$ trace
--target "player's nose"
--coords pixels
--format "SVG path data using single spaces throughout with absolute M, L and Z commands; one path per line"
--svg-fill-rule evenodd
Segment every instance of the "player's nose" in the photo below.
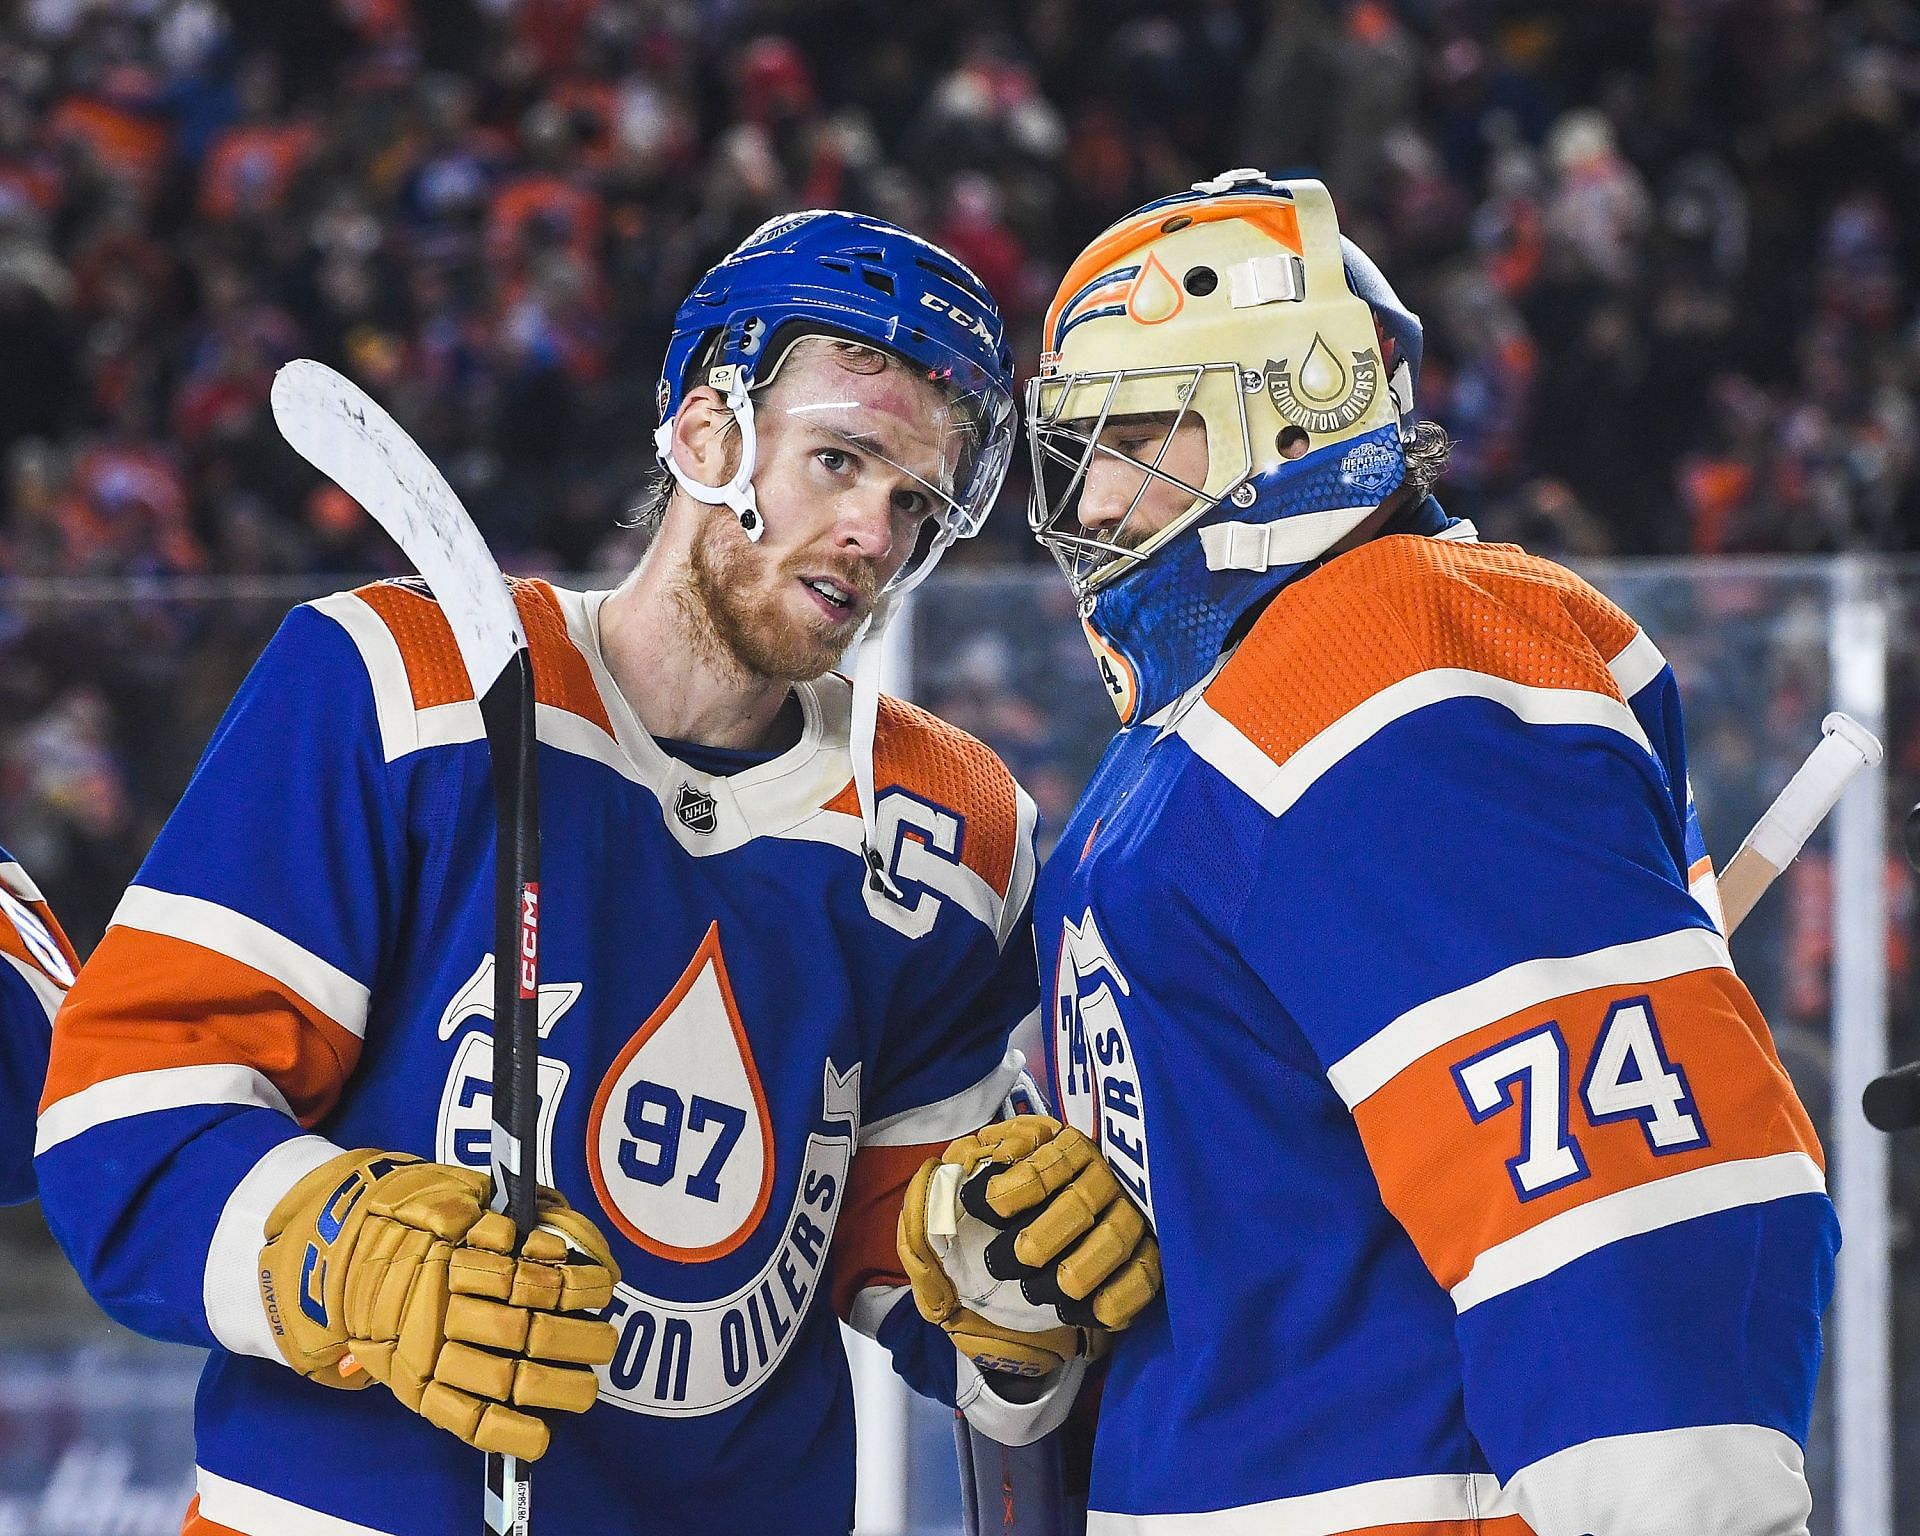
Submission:
M 885 560 L 892 550 L 895 519 L 890 495 L 885 488 L 861 486 L 848 490 L 837 499 L 834 535 L 835 548 L 873 560 Z
M 1076 512 L 1078 522 L 1084 531 L 1095 535 L 1109 531 L 1124 519 L 1131 496 L 1131 487 L 1124 483 L 1131 478 L 1133 488 L 1138 486 L 1139 476 L 1128 476 L 1105 455 L 1096 453 L 1088 467 Z

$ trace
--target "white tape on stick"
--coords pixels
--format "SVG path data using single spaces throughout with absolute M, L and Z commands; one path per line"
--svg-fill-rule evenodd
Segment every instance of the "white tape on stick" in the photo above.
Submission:
M 1718 876 L 1718 890 L 1724 915 L 1724 932 L 1731 935 L 1779 873 L 1793 861 L 1822 820 L 1829 814 L 1854 774 L 1880 761 L 1884 752 L 1878 739 L 1848 715 L 1835 711 L 1822 720 L 1823 738 L 1762 817 Z
M 1790 863 L 1832 808 L 1855 773 L 1880 761 L 1884 751 L 1875 737 L 1847 715 L 1835 711 L 1823 720 L 1823 738 L 1743 843 L 1778 870 Z

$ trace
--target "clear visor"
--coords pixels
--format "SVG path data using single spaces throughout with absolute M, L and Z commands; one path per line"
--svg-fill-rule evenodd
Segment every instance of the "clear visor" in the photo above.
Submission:
M 1003 483 L 1012 454 L 1017 418 L 1012 394 L 989 379 L 964 388 L 961 369 L 931 369 L 889 353 L 886 366 L 876 367 L 871 347 L 848 355 L 835 338 L 805 335 L 791 343 L 752 388 L 756 416 L 763 425 L 774 414 L 817 444 L 838 445 L 846 456 L 838 471 L 881 476 L 897 512 L 914 526 L 914 547 L 888 586 L 896 594 L 922 579 L 948 544 L 979 532 Z M 825 353 L 804 362 L 804 379 L 792 360 L 806 343 Z
M 1251 472 L 1251 444 L 1237 366 L 1220 363 L 1067 375 L 1030 380 L 1027 397 L 1033 487 L 1028 519 L 1035 537 L 1053 553 L 1079 597 L 1083 598 L 1144 562 Z

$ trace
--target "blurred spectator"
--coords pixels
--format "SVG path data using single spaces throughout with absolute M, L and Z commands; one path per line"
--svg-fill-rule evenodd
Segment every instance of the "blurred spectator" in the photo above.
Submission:
M 1382 0 L 1362 0 L 1344 7 L 1274 3 L 1266 43 L 1250 68 L 1242 108 L 1242 157 L 1248 163 L 1274 168 L 1313 167 L 1334 189 L 1368 186 L 1386 174 L 1385 149 L 1389 132 L 1407 121 L 1414 109 L 1420 80 L 1420 44 L 1392 6 Z
M 202 217 L 217 224 L 235 219 L 261 220 L 280 213 L 302 169 L 320 147 L 319 134 L 312 122 L 280 114 L 277 64 L 270 56 L 256 55 L 243 62 L 236 85 L 239 119 L 213 139 L 202 170 L 198 206 Z

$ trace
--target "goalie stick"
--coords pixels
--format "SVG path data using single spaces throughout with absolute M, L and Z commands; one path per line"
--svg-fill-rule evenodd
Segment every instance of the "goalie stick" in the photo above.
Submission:
M 506 1213 L 522 1240 L 537 1224 L 535 1155 L 538 967 L 538 832 L 533 673 L 525 636 L 505 578 L 463 506 L 440 472 L 392 417 L 350 380 L 319 362 L 301 359 L 282 367 L 271 386 L 271 404 L 276 423 L 291 447 L 368 511 L 421 573 L 449 622 L 482 715 L 495 790 L 496 826 L 494 1037 L 491 1158 L 492 1209 Z M 485 1474 L 485 1529 L 496 1536 L 526 1536 L 530 1503 L 529 1469 L 515 1458 L 488 1453 Z

